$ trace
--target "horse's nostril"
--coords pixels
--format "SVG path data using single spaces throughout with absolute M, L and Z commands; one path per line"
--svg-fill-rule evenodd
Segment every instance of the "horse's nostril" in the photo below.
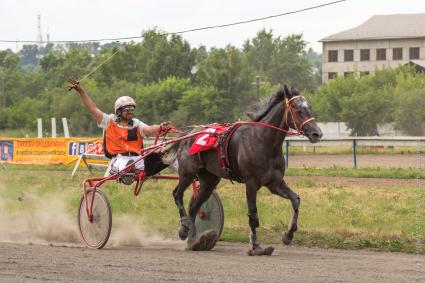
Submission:
M 321 138 L 322 137 L 322 133 L 320 132 L 313 132 L 312 135 L 314 138 Z

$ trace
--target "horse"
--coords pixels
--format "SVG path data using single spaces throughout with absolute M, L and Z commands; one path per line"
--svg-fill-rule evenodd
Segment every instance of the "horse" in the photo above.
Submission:
M 245 184 L 248 209 L 248 221 L 251 232 L 249 236 L 250 244 L 249 255 L 272 255 L 274 247 L 263 248 L 258 244 L 256 231 L 259 226 L 259 221 L 256 204 L 257 192 L 262 186 L 266 187 L 274 194 L 291 201 L 292 207 L 292 215 L 287 231 L 282 234 L 282 241 L 285 245 L 289 245 L 297 229 L 297 222 L 300 204 L 300 197 L 294 193 L 283 179 L 285 172 L 285 161 L 283 153 L 283 143 L 287 134 L 291 134 L 290 128 L 307 137 L 311 143 L 318 143 L 322 136 L 322 132 L 313 118 L 311 107 L 303 96 L 294 88 L 289 89 L 286 85 L 267 100 L 258 104 L 256 109 L 247 114 L 251 122 L 238 124 L 229 138 L 226 146 L 229 170 L 220 165 L 219 157 L 215 148 L 191 155 L 189 149 L 195 138 L 183 140 L 173 144 L 165 150 L 164 162 L 171 165 L 177 158 L 179 181 L 173 192 L 174 199 L 178 209 L 180 217 L 179 236 L 181 240 L 187 240 L 187 250 L 210 250 L 215 246 L 217 239 L 215 232 L 211 231 L 205 236 L 196 237 L 195 220 L 197 211 L 210 196 L 222 178 L 234 180 Z M 189 204 L 188 217 L 183 202 L 183 196 L 185 191 L 196 177 L 200 183 L 200 190 L 196 197 L 191 199 Z M 205 129 L 201 126 L 194 126 L 191 130 L 187 131 L 182 135 L 199 132 Z

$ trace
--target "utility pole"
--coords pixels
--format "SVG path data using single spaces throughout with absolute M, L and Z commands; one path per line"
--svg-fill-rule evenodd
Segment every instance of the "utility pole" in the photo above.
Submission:
M 5 85 L 5 78 L 3 74 L 1 77 L 0 75 L 0 79 L 2 82 L 2 107 L 5 108 L 6 108 L 6 100 Z
M 257 100 L 259 100 L 259 95 L 260 85 L 263 84 L 264 84 L 264 82 L 260 82 L 260 76 L 257 75 L 256 77 L 256 81 L 251 84 L 256 86 L 256 92 Z
M 43 39 L 41 27 L 41 16 L 39 13 L 37 16 L 37 23 L 38 21 L 37 29 L 38 33 L 37 34 L 37 44 L 39 48 L 42 47 L 43 43 Z

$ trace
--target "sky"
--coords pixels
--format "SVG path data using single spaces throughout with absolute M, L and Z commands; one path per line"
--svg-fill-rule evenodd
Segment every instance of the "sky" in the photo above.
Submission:
M 334 0 L 299 0 L 295 1 L 277 0 L 208 0 L 83 0 L 0 0 L 0 40 L 37 40 L 37 15 L 41 14 L 41 27 L 44 40 L 48 31 L 51 40 L 80 40 L 140 36 L 143 31 L 154 28 L 167 32 L 173 32 L 190 29 L 231 23 L 280 14 L 331 2 Z M 209 48 L 213 47 L 222 48 L 229 44 L 239 47 L 248 39 L 254 38 L 260 29 L 272 30 L 275 37 L 302 33 L 308 47 L 312 47 L 317 52 L 321 53 L 322 46 L 319 40 L 327 36 L 359 25 L 374 15 L 393 14 L 425 13 L 425 0 L 347 0 L 336 4 L 303 12 L 246 24 L 223 28 L 198 31 L 182 34 L 183 38 L 188 41 L 193 48 L 203 45 Z M 0 43 L 0 51 L 9 48 L 15 52 L 22 47 L 22 43 Z

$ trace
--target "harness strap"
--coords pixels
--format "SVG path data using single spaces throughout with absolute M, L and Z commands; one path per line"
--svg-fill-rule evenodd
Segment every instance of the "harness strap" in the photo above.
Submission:
M 235 123 L 231 126 L 230 127 L 227 133 L 227 135 L 223 135 L 224 139 L 224 143 L 219 146 L 221 153 L 220 163 L 222 168 L 226 171 L 227 174 L 230 179 L 233 179 L 239 182 L 242 182 L 243 180 L 240 176 L 236 176 L 232 171 L 230 163 L 228 156 L 228 150 L 230 142 L 230 140 L 234 132 L 238 129 L 241 124 L 242 123 L 239 122 Z
M 308 119 L 303 122 L 302 123 L 300 126 L 300 127 L 301 132 L 303 128 L 305 124 L 306 124 L 311 121 L 316 120 L 314 119 L 316 118 L 312 117 Z

